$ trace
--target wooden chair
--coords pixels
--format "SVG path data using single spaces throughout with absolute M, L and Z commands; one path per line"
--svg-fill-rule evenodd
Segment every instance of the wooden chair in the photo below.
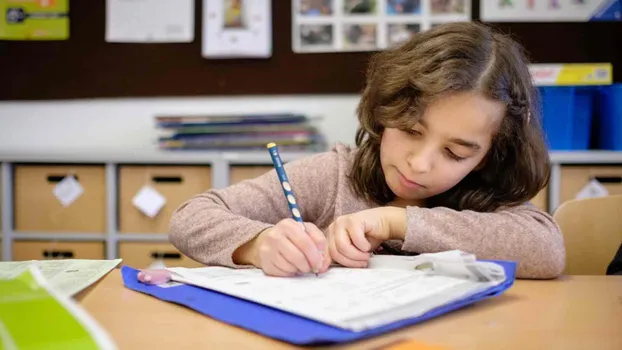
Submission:
M 622 242 L 622 195 L 609 195 L 611 196 L 566 201 L 559 206 L 553 215 L 560 226 L 564 237 L 566 249 L 566 268 L 564 273 L 570 275 L 605 275 L 607 267 L 611 262 Z

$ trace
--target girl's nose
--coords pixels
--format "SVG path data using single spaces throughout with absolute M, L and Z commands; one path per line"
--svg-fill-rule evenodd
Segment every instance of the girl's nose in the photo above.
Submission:
M 407 162 L 409 166 L 414 173 L 426 173 L 430 171 L 432 167 L 432 162 L 430 153 L 425 152 L 415 152 L 408 157 Z

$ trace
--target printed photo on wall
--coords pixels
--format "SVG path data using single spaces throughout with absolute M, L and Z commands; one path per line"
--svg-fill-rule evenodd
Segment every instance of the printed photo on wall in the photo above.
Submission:
M 387 4 L 387 8 L 386 10 L 387 14 L 391 15 L 418 14 L 421 12 L 421 0 L 386 0 Z
M 493 22 L 579 22 L 602 21 L 622 21 L 622 0 L 503 0 L 482 0 L 480 3 L 480 16 L 482 21 Z
M 234 28 L 246 28 L 244 8 L 244 4 L 242 0 L 226 0 L 223 9 L 224 12 L 223 17 L 224 19 L 223 23 L 223 27 L 227 29 Z
M 376 24 L 344 24 L 343 29 L 343 35 L 344 45 L 345 49 L 372 50 L 376 49 Z
M 377 13 L 377 0 L 344 0 L 343 11 L 345 15 L 368 15 Z
M 330 15 L 334 13 L 333 0 L 300 0 L 299 5 L 299 14 L 305 16 L 323 16 Z
M 333 25 L 325 25 L 321 24 L 317 25 L 310 24 L 308 25 L 301 25 L 299 29 L 300 33 L 300 44 L 305 48 L 313 50 L 315 48 L 319 48 L 319 49 L 331 47 L 333 46 Z
M 387 38 L 388 46 L 398 45 L 410 38 L 410 36 L 420 31 L 420 24 L 396 23 L 398 24 L 389 24 L 387 27 Z
M 292 0 L 292 43 L 293 51 L 299 53 L 351 51 L 379 51 L 396 45 L 406 40 L 413 34 L 430 29 L 433 24 L 467 21 L 471 21 L 471 0 Z
M 466 10 L 465 5 L 465 0 L 431 0 L 431 14 L 464 14 Z

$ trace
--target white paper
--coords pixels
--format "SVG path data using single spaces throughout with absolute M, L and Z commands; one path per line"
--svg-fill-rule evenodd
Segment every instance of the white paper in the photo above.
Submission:
M 272 56 L 272 33 L 271 0 L 203 0 L 203 19 L 202 56 L 208 58 L 266 58 Z
M 10 279 L 29 269 L 30 265 L 35 265 L 41 272 L 46 280 L 57 290 L 65 296 L 72 296 L 94 283 L 118 265 L 123 259 L 109 260 L 92 260 L 68 259 L 66 260 L 36 260 L 26 261 L 0 262 L 0 279 Z
M 591 179 L 576 195 L 575 198 L 580 199 L 602 197 L 609 195 L 607 188 L 603 186 L 600 182 L 595 179 Z
M 290 278 L 267 277 L 260 269 L 232 269 L 223 267 L 185 268 L 169 268 L 175 281 L 196 285 L 280 309 L 341 328 L 357 331 L 424 314 L 425 312 L 454 300 L 500 284 L 502 280 L 491 282 L 475 282 L 465 279 L 432 274 L 422 271 L 415 270 L 412 260 L 404 257 L 374 256 L 368 269 L 357 269 L 334 267 L 317 277 L 313 274 Z
M 194 41 L 194 0 L 106 0 L 106 42 L 145 43 L 190 42 Z
M 560 21 L 567 22 L 586 22 L 600 17 L 610 7 L 615 5 L 616 0 L 584 0 L 580 1 L 574 0 L 482 0 L 480 3 L 480 16 L 482 21 L 499 22 L 556 22 Z
M 65 207 L 69 206 L 83 194 L 84 190 L 83 188 L 73 175 L 69 175 L 64 178 L 54 187 L 53 192 L 55 196 L 61 203 Z
M 159 212 L 166 202 L 166 198 L 151 186 L 145 185 L 135 196 L 132 201 L 133 205 L 143 212 L 146 215 L 151 218 L 155 217 Z

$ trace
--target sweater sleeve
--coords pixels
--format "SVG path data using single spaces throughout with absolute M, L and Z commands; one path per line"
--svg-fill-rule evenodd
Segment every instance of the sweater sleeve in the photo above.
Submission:
M 193 259 L 206 265 L 215 265 L 233 267 L 244 267 L 233 263 L 232 256 L 235 250 L 252 239 L 262 231 L 272 226 L 283 219 L 292 217 L 288 205 L 275 170 L 274 169 L 254 179 L 245 180 L 223 189 L 212 189 L 197 195 L 183 203 L 173 213 L 170 224 L 169 237 L 172 244 L 183 253 Z M 337 188 L 338 165 L 338 155 L 334 152 L 326 152 L 289 162 L 284 165 L 292 189 L 296 197 L 303 220 L 307 222 L 315 222 L 321 218 L 333 203 Z
M 457 211 L 446 208 L 430 208 L 408 207 L 406 211 L 407 228 L 402 250 L 421 253 L 435 252 L 456 249 L 475 254 L 480 259 L 508 260 L 517 262 L 517 278 L 547 279 L 558 277 L 565 269 L 565 248 L 562 234 L 559 227 L 550 215 L 538 209 L 531 204 L 527 203 L 522 205 L 505 209 L 490 213 L 483 213 L 471 211 Z

